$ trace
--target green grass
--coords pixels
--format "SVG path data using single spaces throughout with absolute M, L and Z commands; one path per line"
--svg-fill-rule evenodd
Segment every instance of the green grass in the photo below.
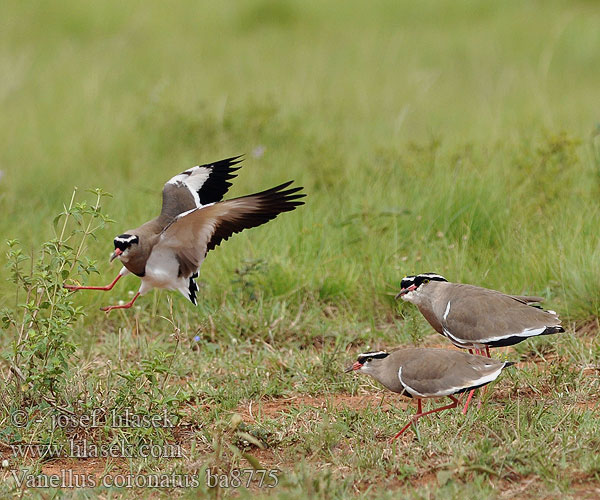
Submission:
M 97 230 L 84 249 L 100 273 L 70 275 L 91 284 L 107 284 L 119 270 L 107 263 L 114 237 L 158 214 L 162 183 L 190 166 L 243 153 L 247 156 L 228 197 L 259 191 L 293 178 L 306 189 L 306 205 L 262 227 L 239 234 L 209 254 L 201 270 L 200 305 L 196 308 L 174 292 L 154 291 L 138 300 L 136 310 L 103 314 L 98 308 L 125 299 L 140 285 L 136 277 L 126 277 L 109 293 L 82 292 L 57 297 L 74 322 L 51 327 L 57 358 L 43 344 L 28 346 L 44 360 L 67 358 L 66 367 L 57 362 L 57 390 L 47 402 L 40 387 L 17 389 L 9 370 L 16 333 L 7 327 L 0 336 L 6 392 L 0 400 L 0 443 L 65 443 L 77 435 L 47 426 L 58 406 L 82 415 L 96 408 L 128 408 L 151 414 L 165 409 L 180 416 L 180 429 L 97 429 L 90 433 L 99 442 L 179 442 L 186 448 L 186 459 L 127 459 L 94 465 L 132 474 L 183 472 L 250 467 L 246 453 L 285 472 L 274 490 L 238 489 L 239 498 L 269 494 L 279 498 L 382 498 L 531 497 L 580 497 L 599 488 L 598 371 L 600 352 L 596 326 L 600 310 L 600 120 L 595 102 L 600 82 L 597 54 L 600 12 L 594 2 L 544 2 L 406 1 L 341 2 L 246 0 L 233 3 L 153 3 L 5 2 L 0 19 L 0 171 L 0 234 L 20 240 L 25 253 L 39 255 L 42 243 L 54 237 L 53 221 L 78 186 L 77 201 L 95 201 L 84 189 L 98 187 L 113 194 L 101 207 L 115 222 Z M 368 380 L 339 373 L 361 350 L 401 345 L 443 343 L 412 306 L 392 299 L 404 274 L 428 272 L 505 291 L 543 295 L 569 326 L 567 334 L 529 341 L 501 354 L 525 362 L 505 373 L 483 407 L 465 416 L 453 411 L 419 423 L 419 435 L 391 448 L 385 441 L 407 420 L 403 407 L 348 408 L 335 403 L 335 396 L 378 394 L 382 390 Z M 197 492 L 186 490 L 127 489 L 103 491 L 108 498 L 167 497 L 195 498 Z M 233 413 L 286 397 L 285 411 L 230 426 Z M 8 268 L 0 269 L 1 306 L 22 314 Z M 25 429 L 9 427 L 9 414 L 24 406 L 32 414 Z M 10 468 L 50 466 L 49 460 L 22 461 L 10 456 Z M 98 490 L 63 490 L 58 497 L 89 498 Z M 268 447 L 261 451 L 239 435 L 246 431 Z M 0 487 L 4 496 L 18 494 L 9 478 Z M 331 403 L 315 409 L 301 396 Z M 50 287 L 62 280 L 48 270 Z M 63 466 L 82 471 L 80 462 Z M 48 493 L 31 489 L 28 496 Z

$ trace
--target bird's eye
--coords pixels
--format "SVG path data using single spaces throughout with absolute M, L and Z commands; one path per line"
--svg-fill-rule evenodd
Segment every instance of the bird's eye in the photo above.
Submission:
M 367 363 L 371 361 L 372 361 L 373 358 L 367 358 L 365 361 L 365 363 Z
M 425 284 L 429 282 L 431 280 L 427 279 L 426 279 L 422 282 Z

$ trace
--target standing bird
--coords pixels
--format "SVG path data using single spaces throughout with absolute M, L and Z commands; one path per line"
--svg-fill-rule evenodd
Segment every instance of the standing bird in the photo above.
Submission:
M 497 291 L 466 284 L 450 283 L 443 276 L 433 273 L 424 273 L 414 276 L 407 276 L 401 280 L 401 290 L 395 297 L 415 304 L 426 319 L 437 332 L 447 337 L 455 346 L 471 350 L 485 351 L 489 358 L 489 348 L 513 345 L 534 336 L 565 332 L 555 311 L 546 311 L 535 305 L 544 299 L 540 297 L 509 295 Z
M 420 418 L 429 414 L 456 407 L 460 401 L 453 395 L 483 386 L 495 380 L 504 368 L 514 364 L 454 350 L 427 348 L 410 348 L 387 351 L 368 352 L 359 355 L 357 361 L 344 372 L 357 371 L 368 374 L 388 389 L 399 394 L 417 399 L 417 412 L 401 430 L 390 441 L 395 440 Z M 422 399 L 441 397 L 448 396 L 453 403 L 425 412 L 422 411 Z
M 293 181 L 288 182 L 262 192 L 224 201 L 220 201 L 231 185 L 228 181 L 236 176 L 235 172 L 241 167 L 234 167 L 243 160 L 238 156 L 213 163 L 194 167 L 171 178 L 164 186 L 162 193 L 162 210 L 159 216 L 137 228 L 129 230 L 113 239 L 115 249 L 109 261 L 118 258 L 124 266 L 112 283 L 103 287 L 64 285 L 68 289 L 111 290 L 119 279 L 130 272 L 140 277 L 142 282 L 138 292 L 129 303 L 101 308 L 106 312 L 120 308 L 130 308 L 138 297 L 155 288 L 178 290 L 195 305 L 198 288 L 195 279 L 207 253 L 235 233 L 264 224 L 283 212 L 293 210 L 304 202 L 297 200 L 306 194 L 297 194 L 303 187 L 286 189 Z

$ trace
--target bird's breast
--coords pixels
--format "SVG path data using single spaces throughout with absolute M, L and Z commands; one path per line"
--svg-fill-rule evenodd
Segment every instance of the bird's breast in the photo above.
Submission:
M 181 279 L 179 276 L 179 264 L 174 253 L 168 249 L 154 249 L 150 255 L 145 268 L 145 273 L 143 280 L 150 288 L 157 288 L 178 289 L 181 285 Z

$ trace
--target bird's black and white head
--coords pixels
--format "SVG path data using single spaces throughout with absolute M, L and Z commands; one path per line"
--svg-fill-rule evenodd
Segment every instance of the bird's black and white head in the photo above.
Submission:
M 360 371 L 364 373 L 372 374 L 378 370 L 376 369 L 381 368 L 384 360 L 391 354 L 385 351 L 374 351 L 360 354 L 358 357 L 356 362 L 345 370 L 346 373 L 352 371 Z
M 121 260 L 128 260 L 128 258 L 133 251 L 134 253 L 139 244 L 139 238 L 137 235 L 125 233 L 118 236 L 114 238 L 114 245 L 115 249 L 113 253 L 110 258 L 111 263 L 115 258 L 119 258 Z
M 436 273 L 423 273 L 416 275 L 410 275 L 403 278 L 401 282 L 401 291 L 396 295 L 396 299 L 400 298 L 410 302 L 416 299 L 419 295 L 427 286 L 430 282 L 447 282 L 448 280 L 442 276 Z

